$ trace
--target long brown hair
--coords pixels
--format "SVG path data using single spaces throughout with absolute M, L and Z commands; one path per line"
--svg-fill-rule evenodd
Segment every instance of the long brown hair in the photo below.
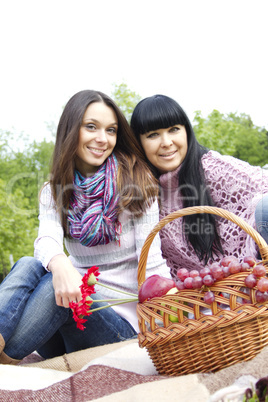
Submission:
M 137 141 L 125 117 L 113 100 L 102 92 L 91 90 L 85 90 L 77 93 L 69 100 L 64 109 L 58 125 L 52 164 L 50 184 L 56 207 L 61 216 L 61 220 L 65 235 L 68 234 L 67 225 L 67 216 L 69 205 L 73 190 L 73 181 L 75 166 L 75 158 L 78 146 L 79 138 L 79 131 L 82 124 L 84 114 L 89 105 L 94 102 L 103 102 L 114 110 L 118 120 L 117 140 L 114 152 L 118 160 L 118 169 L 117 182 L 120 198 L 118 208 L 118 214 L 127 208 L 138 217 L 142 215 L 157 195 L 158 191 L 158 186 L 155 179 L 147 165 L 146 161 Z

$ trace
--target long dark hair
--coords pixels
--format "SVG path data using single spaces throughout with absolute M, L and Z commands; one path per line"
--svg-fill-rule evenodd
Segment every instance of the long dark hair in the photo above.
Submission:
M 213 206 L 214 204 L 209 191 L 206 185 L 204 173 L 201 161 L 202 156 L 209 151 L 200 145 L 195 136 L 192 126 L 188 117 L 179 104 L 173 99 L 163 95 L 155 95 L 144 99 L 138 103 L 133 112 L 130 125 L 141 146 L 140 135 L 159 129 L 171 127 L 179 124 L 185 127 L 187 134 L 188 150 L 185 158 L 178 172 L 178 180 L 180 193 L 183 199 L 183 207 L 197 206 L 206 205 Z M 223 252 L 217 229 L 216 216 L 209 214 L 194 214 L 183 218 L 185 236 L 187 241 L 191 243 L 199 259 L 205 263 L 216 254 Z M 149 163 L 151 170 L 158 179 L 159 172 Z M 206 227 L 206 233 L 201 229 Z M 194 232 L 191 228 L 195 228 Z
M 50 184 L 54 201 L 57 209 L 61 216 L 61 220 L 65 235 L 68 234 L 67 225 L 67 214 L 73 190 L 73 181 L 75 165 L 75 159 L 79 141 L 79 133 L 85 111 L 91 103 L 98 102 L 102 102 L 114 110 L 118 120 L 117 140 L 114 150 L 118 160 L 118 167 L 117 184 L 120 197 L 118 209 L 118 214 L 127 208 L 138 216 L 142 215 L 148 206 L 157 195 L 157 187 L 155 184 L 155 179 L 151 172 L 141 149 L 124 115 L 114 101 L 108 96 L 101 92 L 92 90 L 85 90 L 79 92 L 72 96 L 65 106 L 58 125 L 52 164 Z

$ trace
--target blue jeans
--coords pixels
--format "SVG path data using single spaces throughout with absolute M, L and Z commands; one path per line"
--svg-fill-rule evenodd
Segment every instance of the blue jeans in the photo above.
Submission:
M 102 310 L 94 312 L 89 316 L 87 317 L 87 321 L 84 323 L 85 329 L 81 330 L 77 328 L 72 316 L 72 312 L 69 308 L 69 316 L 65 323 L 59 329 L 49 341 L 45 343 L 42 347 L 38 349 L 39 354 L 45 358 L 50 358 L 61 355 L 65 353 L 69 353 L 80 350 L 110 343 L 114 343 L 137 337 L 137 334 L 129 322 L 120 316 L 111 308 L 107 308 Z M 92 308 L 100 307 L 108 303 L 96 302 L 93 303 Z M 90 297 L 95 300 L 98 300 L 95 294 Z M 98 293 L 98 298 L 100 299 L 103 297 Z
M 255 214 L 256 229 L 259 232 L 266 242 L 268 245 L 268 195 L 265 195 L 258 203 L 256 207 Z
M 44 357 L 53 357 L 65 352 L 69 353 L 78 350 L 107 343 L 118 342 L 124 339 L 136 337 L 136 333 L 130 324 L 117 314 L 110 308 L 96 312 L 89 316 L 85 331 L 77 329 L 70 309 L 57 306 L 55 300 L 54 289 L 52 283 L 52 275 L 43 268 L 40 262 L 31 257 L 22 257 L 13 267 L 8 275 L 0 285 L 0 332 L 5 341 L 4 352 L 10 357 L 19 360 L 36 350 L 40 351 Z M 58 333 L 62 342 L 49 347 L 51 338 L 58 339 Z M 56 346 L 61 347 L 59 354 Z M 99 303 L 94 303 L 94 307 L 98 307 Z

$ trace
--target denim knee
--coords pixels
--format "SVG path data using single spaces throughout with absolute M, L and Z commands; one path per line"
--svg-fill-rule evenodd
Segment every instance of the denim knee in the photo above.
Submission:
M 268 195 L 266 195 L 262 197 L 262 198 L 258 203 L 256 207 L 255 214 L 255 221 L 257 230 L 265 240 L 268 244 Z
M 25 257 L 21 257 L 13 266 L 12 269 L 18 266 L 22 268 L 32 269 L 36 269 L 41 267 L 44 269 L 42 266 L 41 262 L 36 259 L 36 258 L 29 256 L 23 256 Z

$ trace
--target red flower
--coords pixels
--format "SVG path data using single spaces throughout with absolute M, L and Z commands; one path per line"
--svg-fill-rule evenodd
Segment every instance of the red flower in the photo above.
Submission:
M 94 287 L 95 283 L 97 283 L 97 277 L 100 274 L 98 270 L 99 268 L 93 265 L 82 278 L 82 284 L 80 287 L 82 295 L 81 301 L 77 302 L 70 302 L 69 305 L 73 312 L 73 318 L 77 324 L 77 328 L 84 330 L 85 326 L 81 325 L 87 320 L 82 317 L 91 315 L 90 307 L 93 301 L 90 297 L 91 294 L 96 293 Z
M 83 330 L 85 329 L 85 325 L 84 327 L 83 323 L 86 322 L 86 319 L 83 319 L 82 317 L 73 316 L 74 319 L 76 323 L 78 329 Z
M 98 270 L 100 269 L 94 265 L 93 267 L 89 268 L 86 274 L 83 276 L 82 281 L 82 285 L 80 286 L 82 295 L 86 294 L 90 296 L 93 293 L 95 293 L 94 286 L 97 282 L 98 280 L 97 278 L 100 274 Z
M 84 330 L 85 326 L 82 325 L 87 321 L 83 317 L 91 315 L 94 311 L 109 307 L 114 305 L 131 302 L 132 301 L 138 301 L 138 296 L 134 294 L 116 289 L 114 289 L 104 284 L 100 283 L 98 284 L 100 285 L 105 287 L 127 295 L 131 296 L 131 299 L 115 299 L 115 301 L 120 301 L 119 303 L 115 303 L 111 305 L 108 304 L 97 308 L 90 311 L 91 304 L 93 303 L 93 299 L 90 298 L 91 294 L 96 293 L 94 287 L 96 283 L 98 283 L 98 276 L 100 275 L 98 266 L 92 266 L 82 278 L 82 285 L 80 286 L 82 297 L 78 303 L 74 302 L 70 302 L 69 305 L 73 312 L 73 317 L 79 329 Z M 106 302 L 113 301 L 113 299 L 109 300 L 98 300 Z
M 81 325 L 87 320 L 82 317 L 88 316 L 92 314 L 90 311 L 90 307 L 93 301 L 89 300 L 85 298 L 80 301 L 81 302 L 75 303 L 77 302 L 72 302 L 69 304 L 71 309 L 73 310 L 73 318 L 77 324 L 77 328 L 84 330 L 85 326 Z

